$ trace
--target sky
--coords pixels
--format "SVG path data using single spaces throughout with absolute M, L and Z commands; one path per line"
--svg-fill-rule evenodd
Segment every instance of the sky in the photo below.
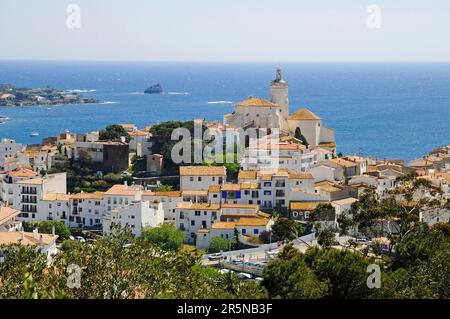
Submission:
M 0 59 L 71 60 L 158 61 L 304 62 L 423 61 L 450 61 L 450 0 L 425 1 L 421 0 L 260 0 L 20 0 L 0 0 Z M 74 16 L 66 11 L 70 4 L 76 4 L 80 10 L 79 28 L 69 28 L 67 22 Z M 376 4 L 376 12 L 367 9 Z M 368 18 L 372 27 L 368 27 Z

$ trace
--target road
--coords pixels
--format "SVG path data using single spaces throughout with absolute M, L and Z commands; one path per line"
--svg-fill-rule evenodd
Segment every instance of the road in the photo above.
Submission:
M 223 252 L 224 257 L 229 260 L 235 258 L 239 258 L 245 261 L 262 261 L 267 260 L 267 252 L 278 252 L 282 249 L 284 245 L 279 246 L 278 243 L 273 243 L 271 244 L 266 244 L 255 248 Z M 296 239 L 291 242 L 296 249 L 303 253 L 310 247 L 318 246 L 317 240 L 315 238 L 315 233 L 310 234 Z M 204 255 L 201 262 L 205 265 L 213 265 L 218 264 L 218 261 L 211 261 L 207 258 L 212 255 L 211 254 L 207 255 Z M 341 245 L 347 242 L 352 237 L 346 236 L 337 236 L 336 239 L 339 243 Z

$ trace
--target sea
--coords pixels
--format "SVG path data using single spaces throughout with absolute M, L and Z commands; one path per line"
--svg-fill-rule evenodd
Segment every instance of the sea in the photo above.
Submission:
M 450 144 L 450 63 L 223 63 L 153 62 L 75 62 L 0 60 L 0 83 L 6 83 L 21 87 L 51 87 L 70 90 L 105 102 L 93 105 L 68 105 L 17 107 L 0 107 L 0 115 L 8 117 L 8 121 L 0 126 L 0 138 L 12 138 L 21 143 L 28 144 L 40 143 L 43 138 L 67 130 L 80 133 L 100 129 L 112 123 L 133 123 L 142 128 L 161 121 L 203 119 L 211 120 L 222 120 L 224 114 L 232 112 L 234 104 L 252 96 L 268 98 L 270 81 L 274 79 L 276 67 L 282 67 L 284 79 L 289 83 L 290 112 L 302 107 L 307 107 L 322 118 L 324 125 L 334 129 L 338 152 L 383 158 L 412 160 L 439 146 Z M 163 86 L 164 94 L 159 95 L 142 94 L 146 88 L 158 83 Z M 40 133 L 36 138 L 29 135 L 32 131 Z

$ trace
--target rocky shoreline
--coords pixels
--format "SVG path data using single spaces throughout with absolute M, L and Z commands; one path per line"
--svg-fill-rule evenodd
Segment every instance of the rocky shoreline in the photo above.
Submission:
M 72 91 L 55 89 L 48 86 L 44 88 L 19 88 L 9 84 L 0 84 L 0 106 L 24 106 L 51 105 L 74 104 L 93 104 L 102 103 L 104 102 L 94 98 L 84 96 Z

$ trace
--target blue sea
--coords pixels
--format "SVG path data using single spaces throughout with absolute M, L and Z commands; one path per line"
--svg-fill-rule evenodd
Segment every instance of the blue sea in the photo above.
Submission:
M 134 123 L 141 127 L 161 121 L 200 118 L 211 120 L 222 120 L 222 115 L 232 111 L 233 104 L 251 96 L 268 98 L 270 81 L 274 78 L 276 66 L 282 67 L 285 80 L 289 83 L 291 112 L 301 107 L 307 107 L 323 118 L 325 126 L 334 128 L 339 151 L 348 154 L 358 154 L 383 158 L 398 158 L 409 160 L 425 154 L 435 147 L 450 144 L 450 63 L 291 63 L 276 65 L 272 63 L 171 63 L 141 62 L 74 62 L 0 61 L 0 83 L 8 83 L 22 87 L 40 87 L 49 86 L 61 89 L 81 90 L 83 95 L 94 97 L 110 103 L 95 105 L 77 105 L 22 107 L 0 107 L 0 114 L 10 118 L 6 124 L 0 125 L 0 137 L 9 137 L 26 144 L 40 142 L 42 138 L 66 130 L 81 132 L 96 130 L 113 123 Z M 162 95 L 143 95 L 144 88 L 160 82 L 166 92 Z M 30 137 L 31 131 L 39 131 L 40 137 Z

